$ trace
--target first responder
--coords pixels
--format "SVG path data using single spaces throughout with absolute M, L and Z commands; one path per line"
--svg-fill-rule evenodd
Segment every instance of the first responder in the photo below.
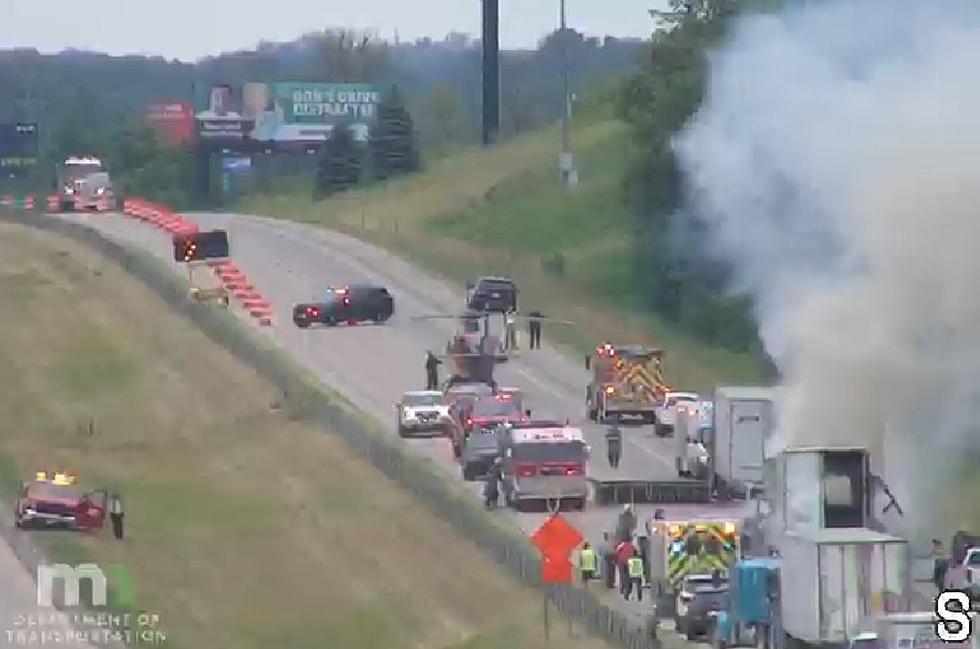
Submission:
M 484 488 L 485 504 L 488 509 L 495 508 L 499 503 L 499 483 L 501 479 L 502 463 L 501 459 L 497 458 L 491 466 L 486 475 Z
M 933 570 L 933 582 L 938 591 L 944 590 L 945 583 L 945 576 L 948 565 L 948 561 L 941 541 L 933 538 L 931 555 L 934 561 Z
M 607 589 L 613 589 L 615 586 L 616 576 L 616 565 L 615 546 L 611 540 L 609 532 L 603 532 L 603 540 L 599 548 L 599 552 L 602 558 L 602 572 L 603 580 Z
M 505 315 L 506 350 L 518 350 L 517 342 L 516 319 L 513 311 L 508 311 Z
M 628 601 L 631 593 L 635 589 L 638 601 L 642 601 L 642 596 L 644 569 L 644 565 L 642 560 L 639 555 L 638 551 L 634 548 L 632 556 L 627 559 L 627 574 L 628 580 L 624 590 L 624 598 Z
M 124 514 L 123 505 L 118 493 L 113 492 L 110 497 L 109 506 L 109 512 L 113 530 L 113 534 L 116 539 L 123 539 L 124 533 Z
M 632 510 L 631 504 L 626 503 L 617 520 L 616 529 L 616 542 L 630 541 L 632 539 L 637 523 L 636 517 Z
M 541 319 L 543 316 L 539 311 L 535 310 L 530 312 L 528 315 L 529 319 L 528 325 L 529 335 L 529 349 L 540 349 L 541 327 Z
M 441 362 L 431 351 L 429 351 L 426 358 L 425 365 L 427 380 L 427 390 L 434 390 L 438 389 L 438 368 Z
M 579 564 L 581 580 L 583 584 L 587 585 L 590 581 L 596 577 L 598 566 L 598 557 L 596 551 L 592 549 L 589 543 L 585 542 L 579 554 Z
M 607 446 L 607 458 L 611 468 L 618 468 L 621 454 L 622 438 L 621 430 L 617 424 L 613 424 L 612 426 L 608 427 L 605 435 Z
M 616 546 L 615 553 L 616 561 L 619 568 L 619 585 L 621 594 L 626 595 L 629 584 L 628 561 L 635 553 L 636 549 L 630 540 L 623 540 Z

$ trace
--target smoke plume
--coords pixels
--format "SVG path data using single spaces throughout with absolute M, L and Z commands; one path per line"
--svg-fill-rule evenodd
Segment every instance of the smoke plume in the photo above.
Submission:
M 785 402 L 780 405 L 778 444 L 865 445 L 916 527 L 929 522 L 931 498 L 961 469 L 964 457 L 980 450 L 980 298 L 974 285 L 980 275 L 980 30 L 980 4 L 967 0 L 915 3 L 898 0 L 842 0 L 806 4 L 775 14 L 744 17 L 711 59 L 709 87 L 702 108 L 674 144 L 687 179 L 692 210 L 709 225 L 711 250 L 736 266 L 734 289 L 753 296 L 762 339 L 783 376 Z

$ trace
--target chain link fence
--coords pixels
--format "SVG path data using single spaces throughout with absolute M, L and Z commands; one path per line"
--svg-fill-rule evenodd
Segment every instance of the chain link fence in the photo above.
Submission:
M 341 435 L 347 443 L 386 475 L 419 498 L 523 582 L 541 589 L 540 574 L 541 561 L 536 549 L 520 531 L 488 515 L 478 502 L 460 486 L 446 479 L 430 460 L 410 454 L 390 435 L 338 394 L 325 389 L 312 374 L 294 363 L 269 341 L 251 330 L 232 313 L 188 300 L 186 287 L 178 275 L 149 255 L 111 241 L 90 228 L 49 216 L 9 212 L 2 215 L 3 220 L 55 232 L 94 248 L 145 283 L 177 311 L 189 318 L 213 340 L 230 351 L 277 387 L 283 394 L 284 406 L 290 416 L 315 422 L 326 432 Z M 551 585 L 544 590 L 558 610 L 578 620 L 589 633 L 628 649 L 660 649 L 661 645 L 649 624 L 638 624 L 600 601 L 597 595 L 579 586 Z

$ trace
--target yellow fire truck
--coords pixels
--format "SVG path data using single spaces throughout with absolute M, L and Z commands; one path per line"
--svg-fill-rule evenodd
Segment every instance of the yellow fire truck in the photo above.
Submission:
M 672 605 L 676 589 L 685 575 L 710 574 L 719 569 L 725 577 L 740 555 L 740 536 L 738 523 L 733 520 L 719 520 L 670 521 L 651 519 L 646 525 L 649 542 L 648 562 L 650 590 L 658 603 L 658 610 Z
M 590 419 L 598 422 L 617 421 L 622 417 L 629 416 L 641 417 L 646 422 L 653 423 L 655 418 L 654 410 L 657 404 L 670 389 L 664 382 L 662 368 L 663 350 L 640 346 L 617 346 L 604 343 L 597 346 L 595 356 L 586 356 L 586 369 L 592 369 L 593 377 L 587 388 L 586 397 L 587 413 Z

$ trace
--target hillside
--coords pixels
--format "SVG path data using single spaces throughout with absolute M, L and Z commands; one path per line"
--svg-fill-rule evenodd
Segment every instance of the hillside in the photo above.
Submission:
M 431 162 L 422 174 L 312 202 L 310 187 L 301 184 L 281 190 L 278 195 L 252 196 L 239 208 L 243 211 L 305 221 L 341 230 L 393 249 L 460 284 L 483 272 L 510 274 L 520 282 L 525 311 L 537 306 L 545 313 L 575 321 L 576 327 L 545 330 L 579 352 L 603 340 L 640 341 L 666 348 L 668 377 L 680 386 L 705 389 L 721 381 L 757 381 L 763 376 L 761 362 L 755 357 L 706 345 L 653 316 L 643 308 L 641 275 L 633 218 L 624 197 L 623 182 L 631 144 L 627 126 L 609 115 L 608 106 L 592 106 L 574 130 L 573 139 L 582 181 L 572 194 L 565 194 L 557 178 L 558 131 L 553 127 L 514 139 L 492 150 L 465 149 Z
M 277 407 L 281 395 L 114 265 L 69 240 L 1 223 L 0 291 L 5 307 L 0 313 L 0 416 L 6 424 L 0 440 L 0 479 L 8 499 L 17 480 L 42 467 L 69 467 L 87 484 L 120 490 L 127 505 L 127 540 L 115 543 L 107 532 L 89 537 L 53 532 L 31 533 L 60 560 L 124 564 L 132 571 L 140 607 L 159 614 L 171 647 L 359 647 L 424 648 L 543 647 L 540 594 L 516 585 L 469 542 L 349 450 L 340 439 L 289 417 Z M 599 641 L 566 638 L 566 622 L 552 615 L 563 645 L 575 649 L 601 648 Z

